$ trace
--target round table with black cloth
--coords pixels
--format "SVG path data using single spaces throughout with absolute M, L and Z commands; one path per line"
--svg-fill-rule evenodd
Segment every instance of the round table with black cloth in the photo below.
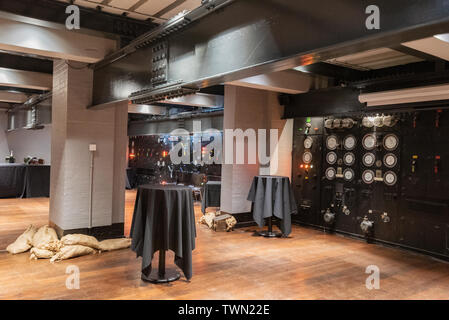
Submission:
M 136 252 L 138 257 L 142 257 L 142 280 L 158 283 L 174 281 L 179 279 L 179 273 L 174 270 L 165 270 L 165 251 L 171 249 L 175 254 L 175 264 L 181 269 L 188 280 L 192 278 L 192 252 L 195 247 L 196 230 L 192 192 L 189 187 L 178 185 L 143 185 L 138 188 L 133 217 L 131 232 L 132 242 L 131 249 Z M 156 251 L 159 251 L 159 269 L 152 271 L 151 262 Z
M 297 208 L 289 178 L 281 176 L 270 176 L 262 175 L 260 176 L 255 176 L 252 183 L 247 199 L 249 201 L 253 202 L 252 211 L 254 221 L 262 228 L 265 224 L 265 219 L 269 217 L 268 222 L 269 228 L 268 232 L 261 233 L 261 235 L 272 237 L 276 235 L 271 229 L 271 221 L 272 217 L 280 218 L 280 228 L 284 237 L 287 237 L 291 232 L 291 214 L 297 214 Z
M 0 198 L 16 198 L 21 197 L 25 198 L 40 197 L 49 197 L 50 181 L 50 165 L 27 165 L 22 163 L 20 164 L 0 163 Z
M 204 190 L 201 201 L 202 203 L 201 209 L 203 214 L 204 214 L 207 207 L 220 207 L 221 191 L 221 181 L 208 181 L 204 187 Z

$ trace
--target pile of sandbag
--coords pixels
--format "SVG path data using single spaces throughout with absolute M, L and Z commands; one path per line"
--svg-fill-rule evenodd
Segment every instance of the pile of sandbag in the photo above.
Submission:
M 215 211 L 217 212 L 210 212 L 205 214 L 200 218 L 199 223 L 207 225 L 209 228 L 214 230 L 215 231 L 228 231 L 226 232 L 232 231 L 237 222 L 235 218 L 231 215 L 229 214 L 225 214 L 220 211 Z
M 99 242 L 95 237 L 82 234 L 69 234 L 59 239 L 55 231 L 47 225 L 38 229 L 31 224 L 23 234 L 18 237 L 15 242 L 9 245 L 6 250 L 12 254 L 17 254 L 26 252 L 30 249 L 30 259 L 50 259 L 50 262 L 60 261 L 80 256 L 97 253 L 103 251 L 109 251 L 127 248 L 131 246 L 131 239 L 125 238 L 104 240 Z

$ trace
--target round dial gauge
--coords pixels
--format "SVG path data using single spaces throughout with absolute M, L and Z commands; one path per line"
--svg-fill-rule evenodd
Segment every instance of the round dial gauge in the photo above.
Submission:
M 332 180 L 334 179 L 336 175 L 336 170 L 332 167 L 330 167 L 326 169 L 325 174 L 325 175 L 328 180 Z
M 373 119 L 374 121 L 374 118 L 368 117 L 364 117 L 362 120 L 362 124 L 365 128 L 366 127 L 370 128 L 374 126 Z
M 390 171 L 387 171 L 384 175 L 384 181 L 386 185 L 391 186 L 395 185 L 397 181 L 397 176 L 394 172 Z
M 306 149 L 310 149 L 311 148 L 313 143 L 313 139 L 311 137 L 307 137 L 304 141 L 304 146 Z
M 385 136 L 383 140 L 383 145 L 386 150 L 391 151 L 395 150 L 398 146 L 399 144 L 399 140 L 397 136 L 393 134 L 389 134 Z
M 379 127 L 383 127 L 384 123 L 383 122 L 383 117 L 377 116 L 379 117 L 375 117 L 373 121 L 374 126 Z
M 365 170 L 362 175 L 362 180 L 367 184 L 371 184 L 374 180 L 375 175 L 373 171 L 371 170 Z
M 383 120 L 384 125 L 389 127 L 393 127 L 397 122 L 397 119 L 395 117 L 391 116 L 385 116 Z
M 333 122 L 333 127 L 336 128 L 341 128 L 342 126 L 342 120 L 340 119 L 334 119 Z
M 345 149 L 349 151 L 354 149 L 356 145 L 356 139 L 353 135 L 349 135 L 344 138 L 343 145 Z
M 376 146 L 376 144 L 377 140 L 375 135 L 373 134 L 366 134 L 363 139 L 362 142 L 363 147 L 367 150 L 373 150 Z
M 389 168 L 393 168 L 397 163 L 397 159 L 396 155 L 392 154 L 393 153 L 389 153 L 385 155 L 383 161 L 385 166 Z
M 309 152 L 305 152 L 302 157 L 304 163 L 309 164 L 312 160 L 312 154 Z
M 345 165 L 350 166 L 354 164 L 355 162 L 355 155 L 351 152 L 349 152 L 344 155 L 343 160 L 345 164 Z
M 326 145 L 329 150 L 334 150 L 336 149 L 338 145 L 338 141 L 336 136 L 334 135 L 330 135 L 332 136 L 328 136 L 326 141 Z
M 331 164 L 331 165 L 335 163 L 337 160 L 337 154 L 334 152 L 330 152 L 326 155 L 326 159 L 327 163 Z
M 333 119 L 327 119 L 325 122 L 325 128 L 329 129 L 333 129 L 334 128 L 333 123 Z
M 363 164 L 368 167 L 371 167 L 375 162 L 375 155 L 372 153 L 365 153 L 362 159 Z
M 354 178 L 354 171 L 352 169 L 348 168 L 344 170 L 343 175 L 344 176 L 344 180 L 348 181 L 352 181 Z
M 345 128 L 352 128 L 354 124 L 354 120 L 353 120 L 350 118 L 346 118 L 342 120 L 342 126 Z

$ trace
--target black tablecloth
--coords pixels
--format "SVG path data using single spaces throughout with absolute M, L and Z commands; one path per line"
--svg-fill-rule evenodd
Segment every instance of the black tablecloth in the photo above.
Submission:
M 7 164 L 0 164 L 0 198 L 6 198 L 23 197 L 27 198 L 34 197 L 49 197 L 50 181 L 50 166 L 44 165 Z
M 264 219 L 270 217 L 274 216 L 281 219 L 280 228 L 284 236 L 288 236 L 291 232 L 291 214 L 295 214 L 297 212 L 297 208 L 290 182 L 288 177 L 272 176 L 256 176 L 253 180 L 247 199 L 248 200 L 253 202 L 253 218 L 260 227 L 264 227 Z
M 204 215 L 206 207 L 220 207 L 221 187 L 221 181 L 208 181 L 205 186 L 202 198 L 202 204 L 201 209 Z
M 126 171 L 126 189 L 132 189 L 136 187 L 137 171 L 135 168 L 127 168 Z
M 27 198 L 38 197 L 49 197 L 50 185 L 50 165 L 27 165 L 25 171 L 25 176 L 24 189 L 21 197 Z
M 26 167 L 24 164 L 5 164 L 1 163 L 0 166 L 0 198 L 12 198 L 19 197 L 22 195 L 24 188 L 25 175 Z
M 190 188 L 186 186 L 172 185 L 143 185 L 138 188 L 131 230 L 132 243 L 131 249 L 136 252 L 138 257 L 142 257 L 142 271 L 147 277 L 151 272 L 151 263 L 155 252 L 159 250 L 172 250 L 175 254 L 175 263 L 183 272 L 187 279 L 192 278 L 192 252 L 195 247 L 195 242 L 196 232 L 192 192 Z

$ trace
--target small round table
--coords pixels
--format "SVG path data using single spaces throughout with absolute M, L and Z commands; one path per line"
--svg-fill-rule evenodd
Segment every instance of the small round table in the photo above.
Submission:
M 297 208 L 290 182 L 289 177 L 260 175 L 254 177 L 247 199 L 252 202 L 252 212 L 254 221 L 262 228 L 265 224 L 265 219 L 268 219 L 268 230 L 259 232 L 259 235 L 270 238 L 283 236 L 286 237 L 291 233 L 291 214 L 297 213 Z M 283 233 L 274 232 L 272 228 L 272 217 L 280 218 L 280 228 Z
M 181 269 L 188 280 L 192 277 L 192 251 L 194 250 L 196 233 L 192 191 L 190 187 L 179 185 L 143 185 L 138 188 L 131 230 L 132 243 L 131 248 L 138 256 L 142 257 L 142 280 L 154 283 L 165 283 L 178 280 L 180 276 L 179 272 L 172 268 L 167 269 L 165 265 L 165 251 L 171 249 L 175 254 L 175 264 Z M 159 251 L 159 266 L 158 270 L 152 270 L 151 264 L 155 251 Z

